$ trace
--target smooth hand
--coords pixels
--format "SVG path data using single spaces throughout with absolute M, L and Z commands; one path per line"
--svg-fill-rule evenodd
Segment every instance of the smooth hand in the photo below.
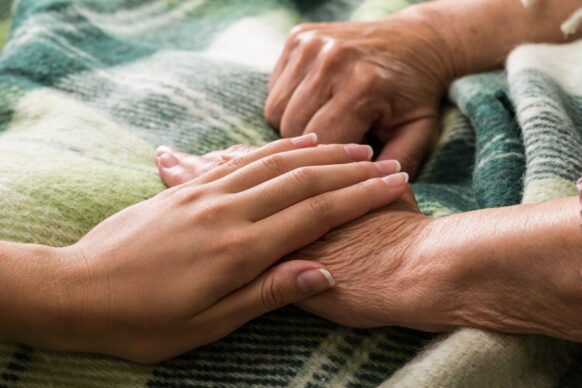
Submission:
M 437 140 L 439 131 L 438 119 L 440 102 L 453 75 L 450 50 L 438 31 L 447 26 L 431 27 L 430 18 L 422 17 L 411 9 L 381 21 L 360 23 L 326 23 L 301 25 L 295 28 L 288 39 L 285 49 L 272 75 L 265 112 L 268 122 L 286 137 L 315 132 L 322 143 L 340 143 L 361 142 L 370 130 L 386 145 L 378 159 L 398 159 L 407 173 L 415 174 L 423 158 L 433 147 Z
M 61 336 L 52 348 L 110 354 L 136 361 L 150 363 L 166 359 L 222 338 L 246 322 L 271 310 L 315 294 L 332 286 L 334 280 L 321 264 L 310 261 L 293 261 L 277 264 L 282 257 L 312 242 L 332 229 L 389 203 L 406 191 L 405 177 L 391 175 L 398 168 L 394 162 L 371 163 L 369 147 L 357 145 L 335 145 L 316 147 L 314 135 L 300 139 L 278 141 L 229 161 L 191 181 L 170 189 L 151 199 L 122 211 L 99 225 L 78 243 L 62 250 L 68 257 L 59 290 L 63 299 Z

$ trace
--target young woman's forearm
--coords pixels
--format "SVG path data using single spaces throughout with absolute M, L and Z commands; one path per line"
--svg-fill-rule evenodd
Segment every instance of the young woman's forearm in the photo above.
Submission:
M 454 325 L 473 326 L 497 331 L 544 334 L 578 341 L 582 340 L 582 233 L 578 198 L 567 198 L 540 204 L 483 210 L 458 215 L 434 221 L 431 235 L 440 237 L 439 243 L 433 243 L 434 260 L 447 260 L 463 275 L 457 279 L 459 296 L 452 304 Z
M 63 271 L 57 268 L 59 264 L 59 249 L 39 245 L 23 244 L 0 242 L 0 336 L 7 337 L 29 343 L 51 347 L 49 342 L 57 338 L 55 332 L 59 306 L 63 297 L 58 291 L 61 287 Z
M 444 38 L 452 57 L 456 77 L 489 70 L 501 67 L 511 50 L 519 45 L 527 43 L 564 43 L 582 36 L 582 28 L 576 33 L 566 36 L 561 30 L 561 25 L 572 16 L 575 11 L 582 7 L 582 0 L 537 0 L 534 6 L 525 7 L 520 0 L 440 0 L 419 5 L 403 12 L 417 12 L 431 22 L 436 32 Z

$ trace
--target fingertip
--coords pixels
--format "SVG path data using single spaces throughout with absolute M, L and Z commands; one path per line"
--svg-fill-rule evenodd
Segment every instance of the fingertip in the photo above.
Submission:
M 398 161 L 394 160 L 385 160 L 381 161 L 378 161 L 374 163 L 383 175 L 387 176 L 391 174 L 397 173 L 401 171 L 401 165 Z
M 397 172 L 401 172 L 402 170 L 402 165 L 398 160 L 394 160 L 394 161 L 396 164 L 396 170 Z
M 159 155 L 157 159 L 158 163 L 159 166 L 164 169 L 169 169 L 178 166 L 180 163 L 179 159 L 171 153 L 166 153 L 164 152 Z
M 326 269 L 321 268 L 317 269 L 311 269 L 300 273 L 297 277 L 297 285 L 300 291 L 306 295 L 311 295 L 320 293 L 326 291 L 335 286 L 336 282 L 331 273 Z
M 155 153 L 157 157 L 158 157 L 164 154 L 174 154 L 176 153 L 176 149 L 170 146 L 166 145 L 162 145 L 157 148 Z
M 368 161 L 372 159 L 373 155 L 373 150 L 371 146 L 367 145 L 352 144 L 348 144 L 344 146 L 344 147 L 349 157 L 355 162 L 364 161 Z
M 410 178 L 408 173 L 404 172 L 400 172 L 395 174 L 389 175 L 383 178 L 382 178 L 387 185 L 395 188 L 404 186 L 408 184 Z
M 297 137 L 291 139 L 291 142 L 298 148 L 305 148 L 317 146 L 318 142 L 318 135 L 315 133 L 310 133 L 305 135 Z
M 336 281 L 335 279 L 330 272 L 326 269 L 319 269 L 319 270 L 321 273 L 326 279 L 329 285 L 329 287 L 333 287 L 336 285 Z

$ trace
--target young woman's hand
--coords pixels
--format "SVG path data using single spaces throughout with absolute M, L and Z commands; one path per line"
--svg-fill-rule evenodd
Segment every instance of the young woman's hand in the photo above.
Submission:
M 61 320 L 60 332 L 48 346 L 65 350 L 98 352 L 147 363 L 166 359 L 222 338 L 246 322 L 273 309 L 298 301 L 330 287 L 334 281 L 321 264 L 308 261 L 293 261 L 273 266 L 284 256 L 314 241 L 332 229 L 393 201 L 406 190 L 406 178 L 403 174 L 390 175 L 399 169 L 396 162 L 371 163 L 370 147 L 357 145 L 334 145 L 315 147 L 314 135 L 297 140 L 281 140 L 234 159 L 189 182 L 172 188 L 149 200 L 124 210 L 100 224 L 78 243 L 62 251 L 66 256 L 59 285 Z
M 269 96 L 265 108 L 265 115 L 269 123 L 280 130 L 283 136 L 297 136 L 303 133 L 318 133 L 321 143 L 338 143 L 361 142 L 368 131 L 372 130 L 386 145 L 379 159 L 396 159 L 402 163 L 404 171 L 414 174 L 426 154 L 432 149 L 438 138 L 439 104 L 455 72 L 449 47 L 438 33 L 447 26 L 432 27 L 431 19 L 417 15 L 413 8 L 381 21 L 360 23 L 324 23 L 300 25 L 293 30 L 271 79 Z

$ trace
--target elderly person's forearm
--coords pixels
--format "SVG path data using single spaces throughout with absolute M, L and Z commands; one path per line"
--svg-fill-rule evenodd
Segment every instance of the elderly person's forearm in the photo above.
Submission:
M 406 9 L 404 13 L 417 14 L 432 24 L 450 50 L 451 60 L 454 67 L 454 77 L 490 70 L 502 66 L 507 56 L 516 46 L 527 43 L 563 43 L 581 37 L 582 28 L 577 32 L 565 34 L 560 27 L 582 6 L 581 0 L 546 0 L 530 1 L 531 5 L 527 7 L 518 0 L 441 0 L 426 3 Z
M 445 218 L 433 222 L 427 230 L 423 253 L 438 263 L 448 263 L 457 275 L 453 281 L 457 284 L 458 292 L 442 302 L 451 313 L 447 323 L 451 326 L 468 326 L 506 332 L 543 334 L 582 342 L 582 231 L 577 198 L 566 198 L 545 203 L 475 211 Z

